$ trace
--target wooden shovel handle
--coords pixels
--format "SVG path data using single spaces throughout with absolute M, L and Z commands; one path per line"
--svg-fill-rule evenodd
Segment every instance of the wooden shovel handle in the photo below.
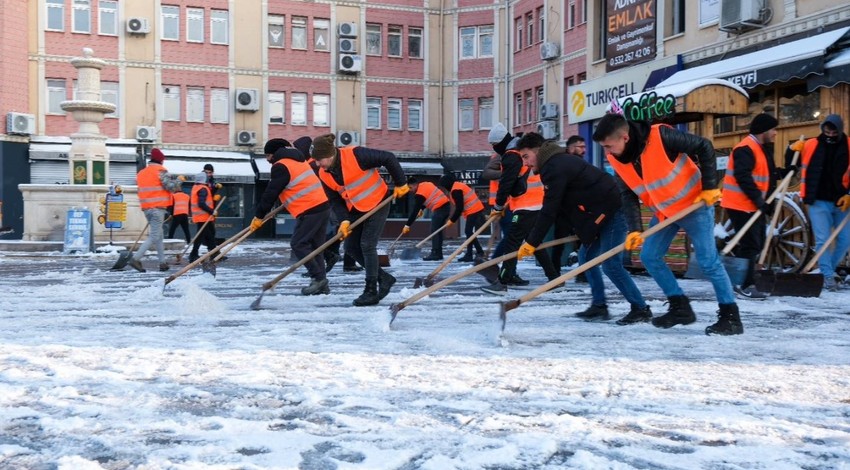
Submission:
M 425 243 L 445 229 L 451 225 L 451 223 L 447 221 L 444 225 L 429 235 L 424 239 L 419 242 L 414 246 L 417 248 L 421 248 Z
M 814 268 L 819 258 L 823 255 L 850 220 L 850 211 L 849 210 L 838 226 L 831 232 L 829 236 L 824 242 L 822 246 L 801 272 L 804 274 L 807 273 Z M 827 276 L 827 273 L 823 274 Z
M 272 288 L 284 278 L 308 262 L 316 256 L 324 251 L 343 236 L 338 233 L 303 258 L 299 260 L 273 279 L 263 284 L 263 292 Z M 369 218 L 391 202 L 394 198 L 391 194 L 375 207 L 353 222 L 348 228 L 353 229 L 364 222 Z
M 131 254 L 135 251 L 140 240 L 143 235 L 150 225 L 150 221 L 147 221 L 145 226 L 143 228 L 134 242 L 134 243 L 129 251 L 130 255 Z
M 484 231 L 497 217 L 491 216 L 469 237 L 433 271 L 425 278 L 428 280 L 433 279 L 440 272 L 456 257 Z
M 776 189 L 778 190 L 782 189 L 776 197 L 778 202 L 775 207 L 767 233 L 763 248 L 760 254 L 757 264 L 759 266 L 763 266 L 767 257 L 775 228 L 782 208 L 782 204 L 787 188 L 790 184 L 790 180 L 794 173 L 793 168 L 782 181 L 785 183 Z M 791 163 L 791 167 L 795 166 L 800 156 L 800 151 L 795 151 Z M 803 140 L 805 136 L 801 135 L 799 140 Z
M 190 246 L 193 246 L 195 242 L 209 222 L 213 219 L 212 218 L 208 218 L 197 232 L 181 253 L 181 254 L 176 257 L 179 262 L 188 250 Z M 228 196 L 223 196 L 215 207 L 214 212 L 218 210 Z

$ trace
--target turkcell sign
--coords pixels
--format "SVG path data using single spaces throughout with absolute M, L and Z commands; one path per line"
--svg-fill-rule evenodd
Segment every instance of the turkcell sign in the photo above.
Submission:
M 643 91 L 647 88 L 649 79 L 654 71 L 674 66 L 678 63 L 678 56 L 671 56 L 643 64 L 635 65 L 614 73 L 608 73 L 601 77 L 568 88 L 568 102 L 566 106 L 569 122 L 576 123 L 598 119 L 604 115 L 609 104 L 619 98 L 623 98 Z M 657 82 L 650 85 L 655 86 Z

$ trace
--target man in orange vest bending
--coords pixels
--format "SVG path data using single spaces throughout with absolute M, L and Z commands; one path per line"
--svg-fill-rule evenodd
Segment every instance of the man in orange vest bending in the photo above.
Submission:
M 165 260 L 163 238 L 164 234 L 163 225 L 165 215 L 171 203 L 171 193 L 180 189 L 182 183 L 174 176 L 169 174 L 163 164 L 165 156 L 157 147 L 151 150 L 149 165 L 137 173 L 138 196 L 141 208 L 149 224 L 149 236 L 128 262 L 130 266 L 140 272 L 146 272 L 140 260 L 153 245 L 157 251 L 160 271 L 167 271 L 169 267 Z
M 383 230 L 390 208 L 389 204 L 377 211 L 354 229 L 350 228 L 351 222 L 360 218 L 380 204 L 387 197 L 388 187 L 376 169 L 384 166 L 396 185 L 391 196 L 397 199 L 407 194 L 409 190 L 403 170 L 395 155 L 389 152 L 357 146 L 336 148 L 334 134 L 327 134 L 314 138 L 310 153 L 320 167 L 319 177 L 325 186 L 333 209 L 341 221 L 338 231 L 345 240 L 345 252 L 352 255 L 365 269 L 366 275 L 364 292 L 352 303 L 356 306 L 375 305 L 388 294 L 396 279 L 378 266 L 377 244 Z
M 441 188 L 429 181 L 417 182 L 412 176 L 408 180 L 414 200 L 409 217 L 406 224 L 402 230 L 402 234 L 410 233 L 410 227 L 416 219 L 420 211 L 424 208 L 431 210 L 431 219 L 430 230 L 432 234 L 445 225 L 449 217 L 451 206 L 449 199 Z M 429 261 L 443 260 L 443 235 L 442 231 L 432 237 L 431 253 L 422 260 Z M 454 224 L 453 220 L 449 225 Z
M 449 220 L 453 223 L 457 223 L 461 216 L 466 217 L 465 231 L 464 233 L 467 239 L 479 228 L 485 223 L 486 219 L 484 215 L 484 206 L 473 189 L 464 183 L 458 181 L 450 174 L 445 174 L 440 178 L 439 186 L 447 189 L 454 204 L 454 210 Z M 464 257 L 457 260 L 460 262 L 470 262 L 474 261 L 473 248 L 479 257 L 483 256 L 483 249 L 477 237 L 467 247 L 467 252 Z
M 765 146 L 772 144 L 775 139 L 778 121 L 768 114 L 763 113 L 754 117 L 750 124 L 749 135 L 734 147 L 730 156 L 723 182 L 723 196 L 720 207 L 725 208 L 730 220 L 736 231 L 740 231 L 755 211 L 760 210 L 766 215 L 772 214 L 772 209 L 764 202 L 776 186 L 775 165 L 772 156 L 768 156 L 765 151 Z M 733 250 L 734 256 L 750 260 L 745 279 L 740 286 L 733 286 L 738 295 L 749 298 L 766 298 L 769 294 L 758 291 L 754 285 L 754 268 L 766 240 L 766 224 L 765 217 L 759 217 L 742 238 Z
M 256 231 L 262 226 L 264 217 L 270 212 L 277 199 L 297 221 L 290 243 L 293 253 L 301 260 L 325 242 L 325 231 L 330 213 L 330 207 L 323 186 L 305 157 L 295 148 L 280 146 L 276 148 L 266 143 L 265 151 L 274 151 L 266 154 L 267 160 L 272 163 L 269 183 L 255 210 L 255 216 L 250 225 L 251 231 Z M 330 290 L 327 281 L 323 256 L 315 256 L 304 265 L 312 280 L 310 284 L 301 290 L 303 295 L 329 294 Z
M 641 260 L 649 273 L 668 298 L 669 308 L 666 314 L 652 319 L 652 324 L 662 329 L 696 322 L 695 313 L 664 258 L 672 240 L 679 229 L 684 229 L 694 247 L 696 259 L 702 271 L 712 283 L 719 304 L 718 321 L 705 329 L 706 334 L 734 335 L 744 333 L 730 280 L 718 254 L 714 237 L 714 204 L 720 200 L 714 148 L 707 139 L 676 130 L 669 125 L 627 121 L 621 114 L 608 114 L 601 118 L 592 138 L 603 147 L 621 185 L 624 207 L 630 232 L 625 243 L 627 250 L 637 249 L 642 243 Z M 654 212 L 651 226 L 668 217 L 672 216 L 698 202 L 705 205 L 645 240 L 641 237 L 640 200 Z

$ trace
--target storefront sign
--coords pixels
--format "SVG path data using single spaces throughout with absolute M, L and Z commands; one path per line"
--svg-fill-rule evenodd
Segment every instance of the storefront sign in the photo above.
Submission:
M 574 123 L 587 121 L 600 118 L 604 115 L 609 104 L 617 99 L 641 92 L 656 85 L 673 74 L 681 68 L 678 56 L 670 56 L 616 72 L 570 87 L 567 91 L 567 104 L 565 108 L 570 122 Z
M 73 161 L 72 167 L 73 169 L 73 184 L 87 184 L 87 162 L 84 160 L 77 161 Z
M 92 237 L 92 212 L 86 208 L 72 208 L 67 213 L 63 251 L 66 253 L 77 251 L 78 252 L 89 252 L 94 251 L 94 241 Z
M 607 24 L 606 45 L 607 71 L 612 71 L 649 61 L 656 57 L 656 0 L 607 0 Z
M 675 113 L 676 99 L 673 95 L 658 96 L 654 91 L 650 91 L 641 95 L 636 99 L 629 97 L 623 102 L 622 107 L 626 119 L 633 121 L 652 121 L 659 120 L 672 115 Z

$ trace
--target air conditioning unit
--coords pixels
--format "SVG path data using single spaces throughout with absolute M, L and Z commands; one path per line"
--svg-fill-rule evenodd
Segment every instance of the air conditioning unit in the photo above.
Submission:
M 126 31 L 131 34 L 146 34 L 150 33 L 150 28 L 148 20 L 146 18 L 138 17 L 129 17 L 126 23 Z
M 551 103 L 546 103 L 541 106 L 539 110 L 539 120 L 550 120 L 557 119 L 559 115 L 558 104 L 553 102 Z
M 553 60 L 559 57 L 560 53 L 560 48 L 558 44 L 554 42 L 543 42 L 540 47 L 540 52 L 541 60 Z
M 762 27 L 764 22 L 762 18 L 762 11 L 764 7 L 764 0 L 721 0 L 721 7 L 720 24 L 719 28 L 721 31 L 737 33 L 751 29 Z
M 254 112 L 259 110 L 259 92 L 257 89 L 237 88 L 235 95 L 235 105 L 237 111 L 247 111 Z
M 352 54 L 356 54 L 356 38 L 340 38 L 338 42 L 338 51 L 341 53 Z
M 343 22 L 338 24 L 338 35 L 342 37 L 358 37 L 358 28 L 356 23 L 352 22 Z
M 362 57 L 358 55 L 346 54 L 340 54 L 339 59 L 339 66 L 338 71 L 341 73 L 347 73 L 354 74 L 358 73 L 362 71 Z
M 348 146 L 356 146 L 360 144 L 360 137 L 359 132 L 353 131 L 348 131 L 340 130 L 337 134 L 337 146 L 343 147 Z
M 556 121 L 542 121 L 537 124 L 537 133 L 541 135 L 545 139 L 556 139 L 558 136 L 558 126 Z
M 252 131 L 242 130 L 237 132 L 236 139 L 236 144 L 238 145 L 251 146 L 256 145 L 256 132 Z
M 155 127 L 147 126 L 136 126 L 135 136 L 136 140 L 140 141 L 149 142 L 157 140 L 157 131 Z
M 7 134 L 30 135 L 35 133 L 35 118 L 33 115 L 14 112 L 10 112 L 7 114 L 6 131 Z

